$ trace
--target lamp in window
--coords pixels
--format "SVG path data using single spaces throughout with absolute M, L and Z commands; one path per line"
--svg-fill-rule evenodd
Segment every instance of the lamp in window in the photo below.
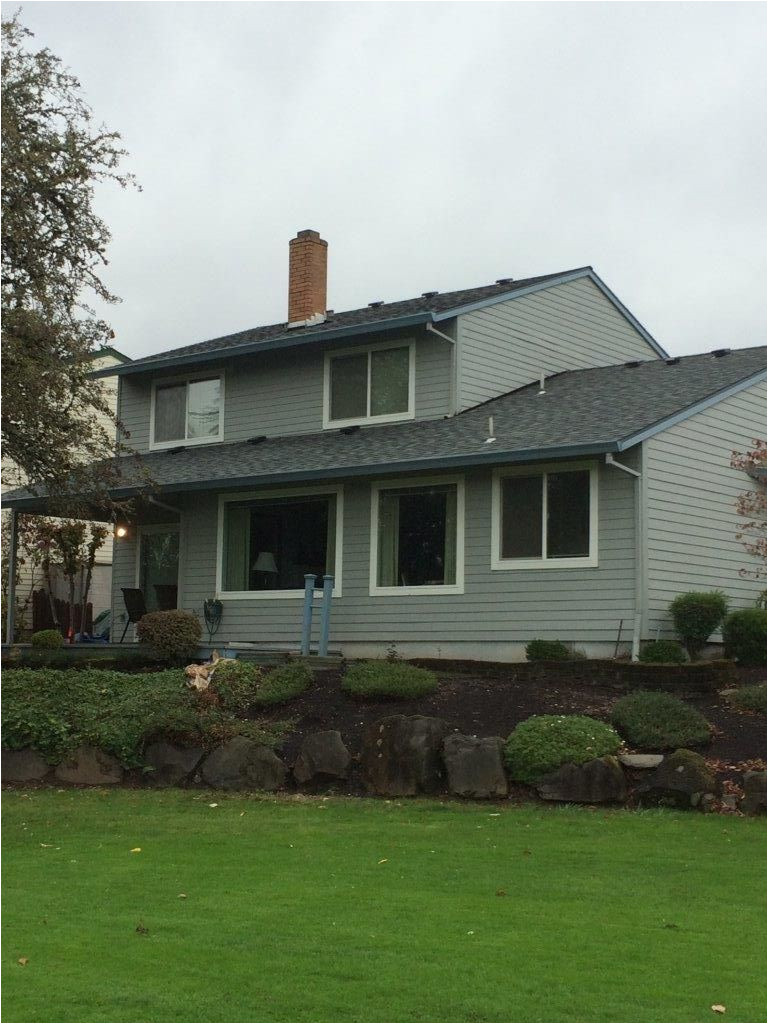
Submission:
M 252 564 L 252 570 L 258 573 L 262 574 L 262 581 L 264 589 L 269 589 L 270 577 L 278 574 L 278 569 L 273 552 L 263 551 L 258 554 L 256 561 Z

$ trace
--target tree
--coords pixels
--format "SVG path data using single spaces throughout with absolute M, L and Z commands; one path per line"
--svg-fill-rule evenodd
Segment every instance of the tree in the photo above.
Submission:
M 47 48 L 31 52 L 26 46 L 32 35 L 15 16 L 2 22 L 2 309 L 4 333 L 2 356 L 2 433 L 5 458 L 13 461 L 18 479 L 37 493 L 48 493 L 50 510 L 64 515 L 80 515 L 90 506 L 111 507 L 108 491 L 118 478 L 115 456 L 129 450 L 115 439 L 115 421 L 99 381 L 90 377 L 93 355 L 114 337 L 109 325 L 86 303 L 94 296 L 108 304 L 118 301 L 100 278 L 110 233 L 93 208 L 95 182 L 113 181 L 123 188 L 135 182 L 118 168 L 125 154 L 118 134 L 94 125 L 91 110 L 81 97 L 79 82 Z
M 754 439 L 752 449 L 744 453 L 733 450 L 730 463 L 733 468 L 742 470 L 754 480 L 754 486 L 738 495 L 735 505 L 737 513 L 744 521 L 739 525 L 736 537 L 750 555 L 759 560 L 759 566 L 750 568 L 741 568 L 740 575 L 764 580 L 766 573 L 766 556 L 767 552 L 766 533 L 767 520 L 766 507 L 766 440 Z

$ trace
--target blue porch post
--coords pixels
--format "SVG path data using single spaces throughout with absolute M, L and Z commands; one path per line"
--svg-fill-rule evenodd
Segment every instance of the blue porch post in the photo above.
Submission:
M 305 584 L 303 614 L 301 645 L 301 656 L 308 656 L 310 652 L 311 633 L 313 609 L 313 602 L 316 577 L 312 574 L 304 574 Z
M 319 656 L 326 656 L 328 651 L 332 595 L 334 584 L 334 577 L 331 575 L 323 575 L 323 592 L 321 612 L 321 630 L 318 651 Z

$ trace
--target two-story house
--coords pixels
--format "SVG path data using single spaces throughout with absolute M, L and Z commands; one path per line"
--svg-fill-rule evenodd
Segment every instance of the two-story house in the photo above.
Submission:
M 124 614 L 121 587 L 141 587 L 150 606 L 155 586 L 178 586 L 178 606 L 200 613 L 206 597 L 224 602 L 219 640 L 295 650 L 300 635 L 305 574 L 334 575 L 331 644 L 350 657 L 381 654 L 393 643 L 402 655 L 516 660 L 533 637 L 562 639 L 596 655 L 638 649 L 642 640 L 670 634 L 670 599 L 684 590 L 722 588 L 736 607 L 754 603 L 761 585 L 739 573 L 750 560 L 737 539 L 736 495 L 753 484 L 729 464 L 732 450 L 744 450 L 765 431 L 765 350 L 755 348 L 670 358 L 590 267 L 448 293 L 427 292 L 413 299 L 338 313 L 326 307 L 327 245 L 315 231 L 302 231 L 290 242 L 288 321 L 185 346 L 99 371 L 119 379 L 118 413 L 156 486 L 114 545 L 113 623 L 118 639 Z M 34 499 L 18 496 L 15 508 L 33 507 Z M 137 488 L 128 469 L 122 494 Z

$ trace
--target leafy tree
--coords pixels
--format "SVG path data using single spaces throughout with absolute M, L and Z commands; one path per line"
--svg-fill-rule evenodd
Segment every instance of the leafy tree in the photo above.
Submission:
M 740 569 L 740 575 L 760 579 L 766 578 L 766 556 L 767 552 L 766 535 L 766 440 L 754 439 L 752 449 L 744 453 L 733 450 L 730 463 L 733 468 L 742 470 L 754 479 L 754 486 L 740 494 L 736 500 L 736 512 L 744 521 L 739 526 L 736 536 L 748 553 L 758 560 L 758 566 Z

